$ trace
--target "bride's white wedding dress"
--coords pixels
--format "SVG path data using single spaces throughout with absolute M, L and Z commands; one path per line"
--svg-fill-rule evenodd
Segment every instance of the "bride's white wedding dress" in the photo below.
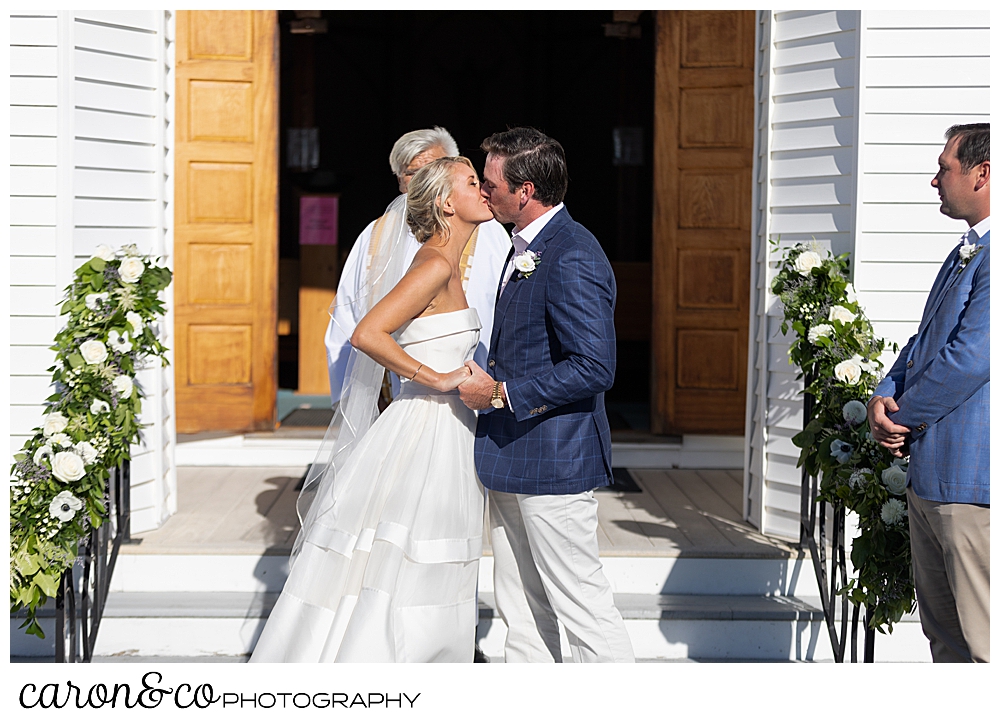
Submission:
M 251 662 L 472 662 L 474 648 L 476 616 L 475 598 L 483 528 L 483 492 L 474 467 L 475 414 L 462 403 L 456 390 L 444 394 L 413 382 L 404 382 L 400 393 L 361 440 L 334 483 L 335 503 L 318 517 L 307 536 L 252 655 Z M 398 342 L 415 360 L 439 371 L 451 371 L 471 359 L 479 338 L 480 321 L 474 308 L 412 319 L 395 334 Z

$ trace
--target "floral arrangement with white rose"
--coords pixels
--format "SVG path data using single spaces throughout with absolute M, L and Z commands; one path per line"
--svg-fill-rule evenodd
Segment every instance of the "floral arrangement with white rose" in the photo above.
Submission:
M 11 469 L 10 500 L 10 611 L 27 610 L 26 633 L 44 637 L 36 618 L 37 609 L 57 593 L 60 576 L 75 560 L 80 540 L 106 520 L 105 494 L 109 471 L 130 457 L 130 444 L 139 440 L 142 391 L 134 377 L 141 364 L 155 357 L 166 363 L 166 349 L 157 338 L 155 323 L 165 310 L 158 294 L 170 284 L 172 272 L 139 253 L 135 245 L 127 245 L 116 253 L 102 244 L 93 257 L 77 269 L 61 309 L 68 323 L 55 337 L 55 365 L 50 368 L 55 392 L 47 400 L 45 421 L 24 444 Z
M 792 441 L 802 450 L 797 464 L 821 480 L 820 500 L 838 501 L 859 516 L 859 535 L 853 541 L 850 556 L 857 575 L 843 591 L 854 603 L 865 605 L 875 629 L 892 631 L 893 624 L 915 609 L 906 504 L 906 463 L 895 458 L 875 441 L 868 427 L 866 404 L 881 377 L 882 364 L 879 359 L 886 346 L 860 308 L 849 278 L 848 254 L 836 257 L 812 241 L 786 248 L 771 287 L 783 305 L 782 333 L 795 332 L 788 356 L 806 382 L 805 392 L 813 396 L 812 416 Z

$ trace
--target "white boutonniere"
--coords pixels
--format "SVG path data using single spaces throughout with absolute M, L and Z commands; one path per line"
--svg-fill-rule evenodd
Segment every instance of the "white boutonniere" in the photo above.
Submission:
M 514 269 L 518 272 L 520 278 L 528 278 L 537 268 L 540 265 L 541 253 L 527 250 L 513 258 Z
M 984 246 L 980 244 L 965 244 L 959 248 L 959 255 L 960 259 L 958 273 L 960 273 L 979 252 Z

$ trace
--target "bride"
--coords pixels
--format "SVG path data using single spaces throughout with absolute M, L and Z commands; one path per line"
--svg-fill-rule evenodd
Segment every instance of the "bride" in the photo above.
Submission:
M 480 193 L 478 176 L 467 158 L 450 156 L 427 164 L 412 177 L 405 200 L 405 219 L 422 245 L 405 275 L 395 284 L 391 248 L 375 249 L 370 260 L 371 302 L 384 293 L 361 320 L 351 339 L 353 365 L 345 387 L 332 459 L 314 485 L 308 480 L 302 498 L 311 501 L 295 546 L 290 573 L 249 662 L 467 662 L 473 659 L 476 617 L 475 595 L 482 545 L 483 491 L 476 475 L 473 456 L 476 415 L 459 400 L 457 388 L 471 373 L 464 365 L 478 345 L 480 323 L 476 310 L 468 307 L 459 270 L 462 253 L 477 225 L 494 218 Z M 403 379 L 401 393 L 372 424 L 383 366 Z

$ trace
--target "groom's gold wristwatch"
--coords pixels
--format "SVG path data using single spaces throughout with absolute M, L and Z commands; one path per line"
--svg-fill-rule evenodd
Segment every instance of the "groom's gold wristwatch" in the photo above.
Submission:
M 497 381 L 494 385 L 491 400 L 491 405 L 493 408 L 500 409 L 504 407 L 504 401 L 502 395 L 502 382 Z

